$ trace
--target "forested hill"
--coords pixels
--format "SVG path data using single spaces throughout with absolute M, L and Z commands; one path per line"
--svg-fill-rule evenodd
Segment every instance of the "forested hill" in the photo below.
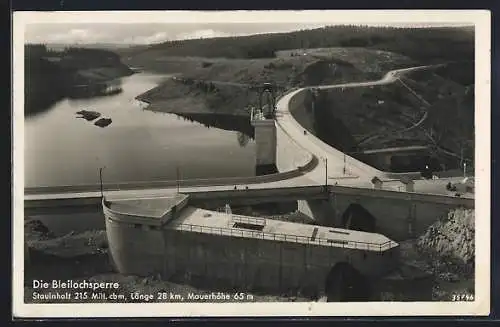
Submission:
M 119 56 L 111 51 L 95 49 L 85 49 L 73 47 L 66 48 L 59 51 L 55 51 L 42 44 L 26 44 L 25 49 L 25 113 L 32 113 L 41 111 L 66 95 L 71 86 L 82 84 L 90 84 L 105 81 L 132 74 L 132 70 L 122 63 Z
M 243 58 L 256 58 L 275 57 L 275 51 L 304 48 L 341 47 L 363 47 L 400 53 L 423 63 L 450 61 L 469 61 L 474 60 L 474 27 L 405 28 L 356 26 L 345 25 L 283 33 L 263 34 L 247 36 L 171 41 L 144 48 L 137 49 L 135 54 L 128 51 L 128 55 L 151 55 Z

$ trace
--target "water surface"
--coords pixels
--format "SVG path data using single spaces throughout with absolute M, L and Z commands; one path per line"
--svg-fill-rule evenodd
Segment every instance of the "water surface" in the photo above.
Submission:
M 185 179 L 202 178 L 255 176 L 255 142 L 240 132 L 205 126 L 195 121 L 171 114 L 159 113 L 144 110 L 145 104 L 133 99 L 138 95 L 158 85 L 165 76 L 140 73 L 122 79 L 122 92 L 118 94 L 85 99 L 62 99 L 43 112 L 25 118 L 25 186 L 30 187 L 87 184 L 97 184 L 99 180 L 98 169 L 104 166 L 103 177 L 105 183 L 163 180 L 176 180 L 178 166 L 181 177 Z M 102 118 L 112 118 L 112 123 L 104 128 L 95 126 L 94 122 L 76 118 L 76 113 L 80 110 L 90 110 L 100 112 Z

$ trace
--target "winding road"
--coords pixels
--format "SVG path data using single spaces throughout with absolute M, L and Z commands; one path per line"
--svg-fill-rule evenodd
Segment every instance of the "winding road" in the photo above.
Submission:
M 376 176 L 381 179 L 394 179 L 394 174 L 387 173 L 379 170 L 353 158 L 334 148 L 323 142 L 315 136 L 309 133 L 303 134 L 304 129 L 294 118 L 290 111 L 289 103 L 294 96 L 306 89 L 314 89 L 327 90 L 343 88 L 365 87 L 388 84 L 392 83 L 398 80 L 400 75 L 415 71 L 438 67 L 438 64 L 433 66 L 421 66 L 389 71 L 382 79 L 374 81 L 348 83 L 333 85 L 329 85 L 311 86 L 295 90 L 283 96 L 277 103 L 277 123 L 291 138 L 303 148 L 318 158 L 326 159 L 328 163 L 328 168 L 334 172 L 341 171 L 343 174 L 344 162 L 344 158 L 346 161 L 346 169 L 349 174 L 358 176 L 357 183 L 364 184 Z

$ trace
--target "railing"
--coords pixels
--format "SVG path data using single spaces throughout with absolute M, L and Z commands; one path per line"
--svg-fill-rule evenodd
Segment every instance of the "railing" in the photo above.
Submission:
M 383 252 L 399 245 L 397 243 L 391 240 L 381 243 L 376 243 L 348 240 L 333 239 L 315 238 L 314 240 L 310 237 L 299 235 L 275 233 L 230 228 L 206 226 L 187 224 L 181 224 L 171 228 L 173 229 L 198 233 L 206 233 L 219 235 L 261 239 L 266 240 L 287 242 L 300 243 L 311 245 L 329 246 L 343 248 L 379 252 Z
M 209 187 L 211 186 L 230 187 L 237 185 L 264 184 L 270 182 L 275 182 L 290 179 L 301 175 L 306 171 L 315 168 L 312 161 L 300 169 L 300 167 L 293 170 L 265 175 L 246 177 L 228 177 L 208 179 L 193 179 L 156 181 L 109 183 L 103 184 L 104 191 L 116 191 L 125 190 L 146 189 L 173 188 L 177 186 L 184 188 Z M 73 192 L 71 193 L 90 192 L 99 192 L 99 184 L 82 184 L 78 185 L 44 186 L 36 187 L 32 187 L 25 188 L 25 195 L 60 193 Z
M 258 109 L 252 108 L 251 113 L 251 121 L 256 120 L 265 120 L 265 116 L 262 110 Z

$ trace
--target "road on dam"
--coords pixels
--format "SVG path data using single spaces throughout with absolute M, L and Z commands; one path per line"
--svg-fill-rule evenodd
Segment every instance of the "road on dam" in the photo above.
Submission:
M 306 92 L 315 88 L 323 90 L 345 88 L 364 87 L 387 84 L 397 81 L 399 77 L 408 72 L 427 69 L 434 66 L 420 66 L 390 71 L 382 79 L 373 81 L 328 85 L 310 86 L 290 91 L 281 97 L 276 103 L 276 123 L 278 128 L 291 139 L 286 142 L 277 141 L 277 147 L 289 146 L 291 140 L 312 158 L 316 158 L 316 163 L 295 176 L 283 174 L 283 180 L 268 181 L 254 177 L 237 183 L 219 183 L 216 179 L 211 183 L 205 183 L 198 185 L 183 186 L 183 182 L 179 181 L 179 186 L 173 181 L 164 185 L 152 183 L 139 189 L 128 184 L 110 185 L 106 184 L 104 188 L 108 197 L 130 198 L 155 197 L 173 194 L 179 191 L 188 193 L 195 192 L 226 191 L 249 188 L 254 189 L 272 189 L 293 187 L 317 186 L 326 184 L 358 188 L 373 188 L 372 178 L 377 177 L 384 181 L 384 189 L 401 192 L 405 192 L 400 180 L 393 174 L 381 171 L 349 156 L 325 143 L 315 136 L 309 133 L 304 133 L 304 128 L 295 120 L 290 111 L 290 101 L 301 92 Z M 78 191 L 78 186 L 72 191 L 71 186 L 63 187 L 42 187 L 29 190 L 25 190 L 24 199 L 25 203 L 34 200 L 89 198 L 100 196 L 99 185 L 89 185 L 88 190 Z M 418 179 L 414 181 L 414 192 L 419 193 L 454 196 L 445 187 L 448 182 L 459 182 L 461 177 L 433 180 Z M 470 194 L 464 194 L 463 197 L 474 197 Z

